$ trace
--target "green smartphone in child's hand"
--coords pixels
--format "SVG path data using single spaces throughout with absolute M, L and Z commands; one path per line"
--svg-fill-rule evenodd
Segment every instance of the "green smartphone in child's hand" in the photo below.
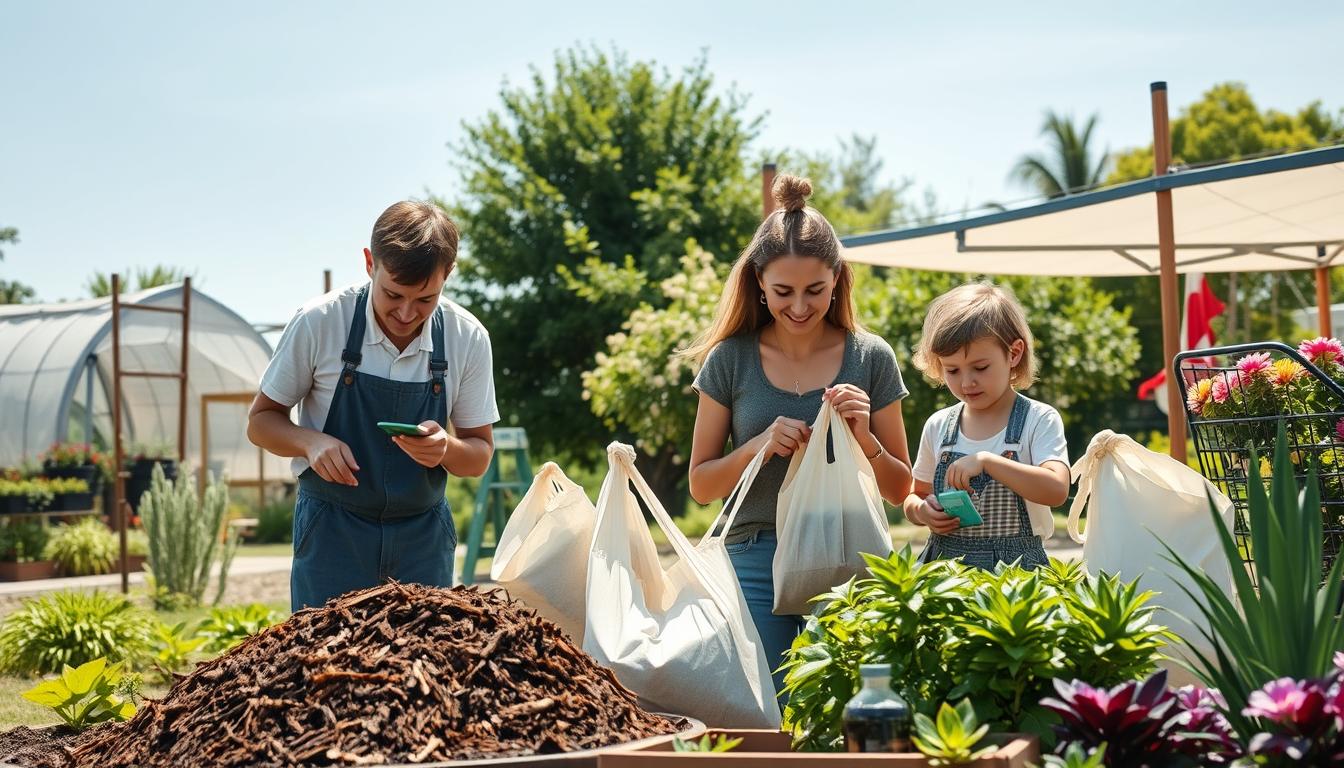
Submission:
M 425 432 L 420 429 L 419 425 L 393 422 L 378 422 L 377 426 L 390 436 L 396 435 L 418 437 L 424 436 Z
M 970 495 L 965 490 L 949 490 L 937 494 L 938 503 L 948 515 L 958 518 L 963 528 L 973 527 L 983 525 L 983 520 L 975 507 Z

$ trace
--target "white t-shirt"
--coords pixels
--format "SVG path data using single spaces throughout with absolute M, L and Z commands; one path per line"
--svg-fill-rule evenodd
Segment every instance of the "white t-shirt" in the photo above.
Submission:
M 300 308 L 285 329 L 260 384 L 261 392 L 281 405 L 297 406 L 297 425 L 322 432 L 343 366 L 341 358 L 362 284 L 357 284 L 318 297 Z M 491 347 L 488 332 L 476 318 L 454 302 L 441 297 L 444 319 L 444 353 L 447 364 L 444 381 L 450 422 L 454 427 L 468 429 L 493 424 L 499 420 L 493 380 Z M 432 317 L 425 322 L 420 336 L 400 352 L 377 324 L 371 299 L 366 305 L 366 325 L 358 371 L 397 382 L 430 381 L 429 362 L 433 350 Z M 296 477 L 308 468 L 307 460 L 299 456 L 290 463 Z
M 1069 465 L 1065 433 L 1061 417 L 1053 407 L 1027 398 L 1028 411 L 1018 451 L 1018 461 L 1034 466 L 1040 466 L 1049 461 L 1059 461 Z M 957 404 L 934 413 L 927 421 L 922 433 L 916 461 L 912 469 L 912 475 L 916 481 L 933 484 L 942 442 L 949 420 L 954 419 L 962 406 Z M 970 455 L 984 450 L 1001 456 L 1006 446 L 1006 429 L 985 440 L 969 440 L 960 431 L 953 452 Z M 1045 538 L 1054 534 L 1054 522 L 1050 507 L 1028 501 L 1027 508 L 1034 533 Z

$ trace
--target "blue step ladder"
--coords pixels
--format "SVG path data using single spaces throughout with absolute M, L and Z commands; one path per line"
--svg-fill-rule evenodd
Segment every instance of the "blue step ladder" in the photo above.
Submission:
M 474 501 L 473 510 L 467 538 L 467 548 L 462 570 L 462 584 L 475 584 L 478 561 L 484 556 L 493 556 L 509 514 L 529 488 L 534 477 L 527 456 L 528 440 L 524 428 L 500 428 L 493 431 L 494 451 L 490 465 L 482 477 Z M 516 479 L 508 480 L 502 465 L 505 457 L 510 458 Z M 487 524 L 493 527 L 493 537 L 488 545 L 484 540 Z

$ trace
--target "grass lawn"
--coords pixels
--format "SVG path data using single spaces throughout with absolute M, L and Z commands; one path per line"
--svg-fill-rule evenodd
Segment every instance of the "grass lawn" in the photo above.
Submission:
M 58 724 L 59 720 L 51 710 L 23 699 L 21 694 L 36 685 L 40 678 L 30 678 L 0 675 L 0 731 L 20 725 L 39 726 Z M 160 621 L 171 626 L 183 621 L 192 627 L 208 616 L 209 607 L 205 606 L 178 611 L 154 612 L 154 616 Z M 160 680 L 157 674 L 149 669 L 137 669 L 145 678 L 142 695 L 152 698 L 159 698 L 167 693 L 168 685 Z M 267 604 L 270 608 L 277 611 L 283 616 L 288 616 L 289 604 L 285 602 Z M 137 603 L 144 603 L 143 594 L 134 597 Z M 209 659 L 210 655 L 202 655 L 199 660 Z
M 235 557 L 281 556 L 291 556 L 293 552 L 292 543 L 252 544 L 243 543 L 239 547 Z

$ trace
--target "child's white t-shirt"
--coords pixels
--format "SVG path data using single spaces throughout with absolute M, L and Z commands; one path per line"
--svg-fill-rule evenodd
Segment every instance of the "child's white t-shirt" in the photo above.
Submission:
M 1018 461 L 1034 466 L 1040 466 L 1049 461 L 1061 461 L 1067 466 L 1069 462 L 1064 428 L 1061 417 L 1052 406 L 1026 398 L 1028 411 L 1018 452 Z M 962 405 L 958 403 L 933 414 L 925 424 L 912 474 L 916 481 L 933 484 L 942 442 L 949 421 L 960 412 Z M 960 432 L 952 451 L 968 455 L 984 450 L 1001 456 L 1006 446 L 1006 429 L 985 440 L 969 440 Z M 1034 533 L 1046 539 L 1054 533 L 1054 520 L 1049 507 L 1027 501 L 1027 508 Z

